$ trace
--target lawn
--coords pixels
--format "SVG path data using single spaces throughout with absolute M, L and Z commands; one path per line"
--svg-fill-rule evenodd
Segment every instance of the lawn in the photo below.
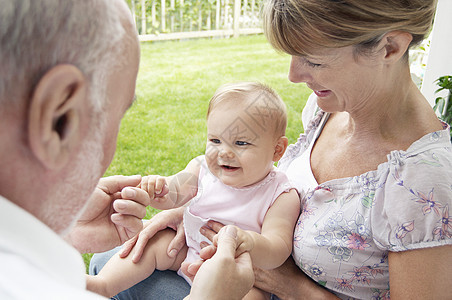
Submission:
M 294 143 L 302 130 L 301 112 L 310 93 L 309 89 L 303 84 L 294 84 L 288 81 L 287 76 L 290 60 L 289 56 L 276 53 L 261 35 L 229 39 L 202 39 L 186 41 L 176 41 L 141 44 L 141 60 L 136 92 L 137 100 L 124 117 L 119 134 L 116 155 L 105 176 L 117 174 L 128 175 L 138 174 L 145 175 L 151 174 L 170 175 L 182 170 L 191 159 L 204 153 L 206 134 L 205 118 L 209 99 L 221 84 L 236 81 L 260 81 L 273 87 L 287 104 L 288 112 L 288 124 L 287 135 L 290 143 Z M 151 217 L 156 212 L 149 208 L 147 218 Z
M 124 117 L 118 139 L 116 155 L 106 175 L 156 174 L 167 175 L 180 171 L 194 157 L 203 153 L 205 145 L 205 117 L 209 99 L 221 84 L 241 80 L 258 81 L 268 84 L 276 90 L 287 104 L 289 119 L 287 134 L 290 142 L 294 142 L 302 129 L 301 118 L 301 111 L 310 92 L 306 85 L 289 83 L 287 76 L 290 60 L 289 56 L 277 53 L 271 48 L 262 35 L 227 39 L 203 39 L 177 42 L 143 43 L 141 47 L 141 59 L 136 92 L 137 100 Z

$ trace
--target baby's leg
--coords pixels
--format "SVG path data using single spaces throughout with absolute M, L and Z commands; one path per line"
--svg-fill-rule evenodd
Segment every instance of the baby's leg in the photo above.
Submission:
M 139 262 L 133 264 L 132 259 L 134 253 L 134 249 L 126 258 L 120 258 L 117 253 L 107 262 L 97 276 L 87 276 L 87 289 L 107 297 L 111 297 L 128 288 L 129 288 L 147 278 L 153 273 L 155 269 L 162 270 L 178 270 L 182 262 L 186 258 L 187 249 L 186 245 L 174 259 L 167 255 L 167 249 L 169 244 L 176 234 L 172 229 L 166 229 L 156 234 L 148 243 Z
M 270 293 L 268 293 L 260 289 L 253 287 L 243 299 L 246 300 L 269 300 L 271 297 Z

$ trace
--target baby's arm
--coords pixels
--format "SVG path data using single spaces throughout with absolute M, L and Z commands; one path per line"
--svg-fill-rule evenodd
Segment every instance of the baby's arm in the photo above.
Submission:
M 262 269 L 272 269 L 277 267 L 284 263 L 292 251 L 293 234 L 295 225 L 300 213 L 300 203 L 298 195 L 296 191 L 292 189 L 291 191 L 282 194 L 276 199 L 274 203 L 268 211 L 264 219 L 261 234 L 251 231 L 239 230 L 238 238 L 242 240 L 242 244 L 238 247 L 237 254 L 245 251 L 249 251 L 252 259 L 253 265 Z
M 197 194 L 198 177 L 201 163 L 201 157 L 196 157 L 186 167 L 184 170 L 174 175 L 168 177 L 164 177 L 156 175 L 144 176 L 138 187 L 148 192 L 151 200 L 150 205 L 155 208 L 163 210 L 174 208 L 182 206 Z

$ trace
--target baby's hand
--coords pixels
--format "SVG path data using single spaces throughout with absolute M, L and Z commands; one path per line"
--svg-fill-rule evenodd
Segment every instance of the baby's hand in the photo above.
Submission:
M 141 182 L 138 187 L 146 191 L 149 195 L 151 199 L 151 200 L 155 200 L 157 202 L 163 202 L 167 200 L 165 196 L 168 194 L 169 190 L 165 177 L 163 177 L 156 175 L 150 175 L 148 176 L 144 176 L 141 181 Z
M 243 230 L 236 226 L 232 225 L 228 225 L 224 227 L 219 231 L 226 230 L 227 226 L 232 226 L 236 227 L 237 231 L 237 247 L 235 256 L 237 257 L 241 255 L 243 253 L 252 251 L 254 247 L 254 240 L 251 234 L 244 230 Z M 217 246 L 218 237 L 218 233 L 214 238 L 213 245 Z

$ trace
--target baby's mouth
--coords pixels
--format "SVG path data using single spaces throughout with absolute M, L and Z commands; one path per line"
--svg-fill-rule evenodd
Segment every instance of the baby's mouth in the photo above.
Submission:
M 238 167 L 237 167 L 226 165 L 220 165 L 221 169 L 228 171 L 234 171 L 240 168 Z

